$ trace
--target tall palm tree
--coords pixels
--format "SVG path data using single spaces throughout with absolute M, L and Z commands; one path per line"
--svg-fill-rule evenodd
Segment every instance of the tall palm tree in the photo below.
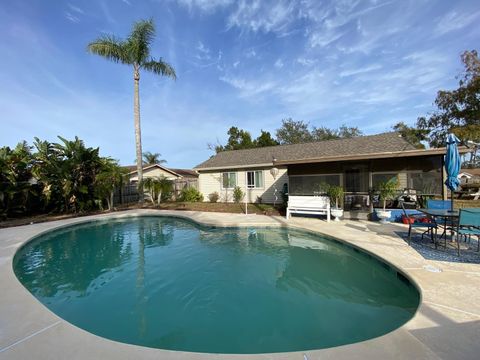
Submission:
M 148 152 L 143 152 L 143 164 L 145 165 L 149 165 L 165 163 L 168 162 L 164 159 L 160 159 L 161 154 L 159 153 L 154 153 L 147 151 Z
M 154 38 L 155 30 L 153 20 L 142 20 L 134 23 L 131 33 L 125 40 L 121 40 L 113 36 L 104 35 L 88 44 L 87 49 L 90 53 L 99 55 L 115 62 L 124 64 L 131 65 L 133 69 L 134 89 L 134 115 L 136 150 L 136 161 L 140 194 L 144 194 L 142 186 L 143 180 L 141 134 L 140 117 L 139 89 L 140 71 L 142 69 L 160 75 L 169 77 L 176 79 L 175 71 L 173 67 L 161 59 L 157 60 L 150 56 L 150 46 Z M 140 202 L 143 203 L 143 196 L 140 196 Z

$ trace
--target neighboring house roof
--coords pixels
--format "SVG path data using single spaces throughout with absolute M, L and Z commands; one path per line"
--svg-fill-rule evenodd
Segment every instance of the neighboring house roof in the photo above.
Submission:
M 340 160 L 350 160 L 370 158 L 390 157 L 394 155 L 413 156 L 445 153 L 445 149 L 417 149 L 396 132 L 389 132 L 380 134 L 343 139 L 287 145 L 283 145 L 249 149 L 220 152 L 206 161 L 198 165 L 194 169 L 201 170 L 258 166 L 284 165 L 296 163 L 331 161 Z
M 465 174 L 465 175 L 473 177 L 480 177 L 480 168 L 462 168 L 459 175 Z
M 170 170 L 183 177 L 193 177 L 197 178 L 198 177 L 198 173 L 196 171 L 188 169 L 178 169 L 170 168 Z
M 144 172 L 154 168 L 159 168 L 165 171 L 170 173 L 175 176 L 180 177 L 198 177 L 198 175 L 195 171 L 188 169 L 175 169 L 167 168 L 159 164 L 153 164 L 149 165 L 144 165 L 143 168 Z M 129 175 L 132 175 L 137 173 L 137 166 L 135 165 L 128 165 L 130 166 L 125 166 L 123 167 L 129 170 Z

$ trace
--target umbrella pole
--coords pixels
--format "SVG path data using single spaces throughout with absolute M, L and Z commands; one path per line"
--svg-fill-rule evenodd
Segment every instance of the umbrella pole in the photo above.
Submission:
M 451 212 L 455 211 L 454 210 L 454 191 L 451 190 Z

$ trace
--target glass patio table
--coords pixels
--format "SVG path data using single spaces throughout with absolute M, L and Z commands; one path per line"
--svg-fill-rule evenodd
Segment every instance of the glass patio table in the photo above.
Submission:
M 459 217 L 459 210 L 457 209 L 452 210 L 448 209 L 436 209 L 420 208 L 419 211 L 425 214 L 435 218 L 439 218 L 443 219 L 444 232 L 440 236 L 441 239 L 444 235 L 446 240 L 447 234 L 446 234 L 448 227 L 448 223 L 452 224 L 449 230 L 451 230 L 451 239 L 453 242 L 453 226 L 455 222 Z

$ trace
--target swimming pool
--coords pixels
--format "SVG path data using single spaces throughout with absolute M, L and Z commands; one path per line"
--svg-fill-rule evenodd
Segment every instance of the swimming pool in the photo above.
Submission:
M 36 238 L 17 253 L 14 263 L 15 273 L 25 287 L 47 307 L 71 323 L 97 335 L 122 342 L 164 349 L 219 353 L 264 353 L 318 349 L 356 342 L 382 335 L 402 325 L 412 317 L 419 303 L 419 293 L 406 278 L 384 263 L 331 239 L 303 231 L 283 228 L 214 228 L 201 226 L 190 221 L 171 217 L 141 217 L 82 224 L 54 231 Z

